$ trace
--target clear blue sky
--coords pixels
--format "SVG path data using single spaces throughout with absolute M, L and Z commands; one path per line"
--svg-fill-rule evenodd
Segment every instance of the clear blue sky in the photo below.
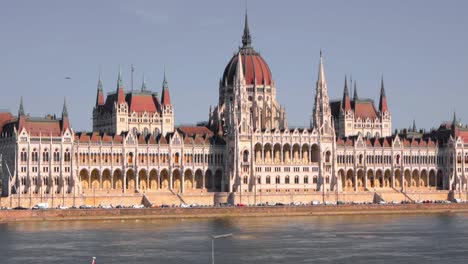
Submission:
M 135 64 L 136 88 L 141 86 L 141 75 L 145 72 L 149 88 L 160 93 L 164 64 L 166 68 L 177 124 L 193 123 L 207 119 L 209 106 L 217 104 L 218 82 L 227 63 L 240 44 L 243 27 L 244 1 L 107 1 L 3 1 L 0 10 L 0 76 L 2 93 L 0 107 L 17 113 L 20 97 L 24 95 L 25 111 L 35 116 L 61 112 L 63 97 L 67 98 L 70 117 L 74 130 L 91 130 L 92 108 L 95 102 L 97 78 L 101 69 L 105 93 L 115 90 L 119 64 L 123 69 L 125 87 L 130 89 L 130 65 Z M 386 90 L 394 128 L 409 127 L 415 118 L 417 126 L 427 128 L 438 126 L 442 120 L 451 120 L 454 110 L 463 122 L 468 121 L 468 1 L 430 1 L 424 0 L 402 1 L 288 1 L 250 0 L 248 4 L 250 25 L 254 46 L 269 64 L 276 82 L 279 102 L 285 105 L 290 126 L 308 124 L 312 109 L 320 48 L 324 51 L 325 68 L 330 98 L 338 98 L 342 95 L 344 75 L 350 73 L 357 82 L 359 96 L 378 100 L 380 76 L 384 75 Z

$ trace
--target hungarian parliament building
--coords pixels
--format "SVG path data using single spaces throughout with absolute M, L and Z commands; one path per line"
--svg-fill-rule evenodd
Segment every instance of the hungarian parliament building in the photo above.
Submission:
M 92 114 L 92 132 L 74 131 L 64 101 L 62 114 L 33 117 L 26 114 L 22 98 L 17 113 L 0 112 L 0 143 L 2 196 L 85 195 L 93 192 L 125 195 L 165 191 L 179 194 L 203 192 L 238 194 L 260 192 L 264 194 L 318 192 L 355 193 L 385 189 L 393 189 L 400 192 L 413 190 L 426 191 L 468 191 L 468 127 L 462 125 L 453 113 L 453 121 L 442 123 L 438 128 L 427 131 L 415 127 L 392 131 L 392 118 L 386 95 L 383 78 L 377 90 L 380 94 L 378 105 L 372 100 L 358 97 L 356 84 L 345 77 L 342 98 L 330 101 L 322 52 L 318 60 L 317 78 L 309 129 L 289 127 L 285 108 L 277 100 L 277 88 L 268 64 L 254 48 L 246 14 L 241 48 L 230 58 L 219 82 L 219 96 L 217 106 L 211 108 L 206 122 L 191 126 L 176 126 L 174 114 L 177 106 L 172 104 L 169 83 L 164 75 L 161 94 L 150 90 L 144 80 L 140 89 L 126 90 L 119 70 L 116 88 L 106 96 L 100 77 L 97 86 L 96 99 Z

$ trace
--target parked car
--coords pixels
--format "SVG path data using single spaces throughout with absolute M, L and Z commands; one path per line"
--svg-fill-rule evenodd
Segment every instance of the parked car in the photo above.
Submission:
M 81 205 L 80 204 L 79 209 L 92 209 L 92 206 L 88 205 Z
M 322 202 L 318 201 L 315 200 L 311 202 L 311 205 L 320 205 L 321 203 Z
M 141 205 L 133 205 L 132 208 L 139 209 L 144 208 L 144 205 L 140 204 Z
M 32 209 L 48 209 L 49 207 L 48 203 L 40 203 L 36 204 L 33 208 L 32 206 Z
M 180 206 L 182 208 L 189 208 L 190 206 L 190 205 L 183 203 L 181 203 Z
M 166 204 L 163 204 L 159 207 L 164 208 L 169 208 L 170 206 Z
M 21 206 L 16 206 L 18 207 L 14 207 L 13 210 L 26 210 L 29 209 Z
M 69 207 L 61 205 L 60 205 L 56 207 L 58 208 L 56 209 L 64 210 L 69 209 Z

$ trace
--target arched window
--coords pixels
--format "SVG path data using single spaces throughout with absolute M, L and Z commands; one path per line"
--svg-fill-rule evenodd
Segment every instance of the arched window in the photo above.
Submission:
M 175 153 L 174 157 L 174 161 L 175 163 L 179 163 L 179 158 L 180 156 L 178 152 L 176 153 Z
M 133 163 L 133 152 L 130 152 L 128 155 L 128 163 Z
M 26 160 L 27 162 L 27 153 L 25 148 L 23 148 L 21 152 L 21 156 L 20 154 L 21 161 L 25 162 Z
M 261 177 L 262 176 L 257 176 L 257 182 L 258 184 L 262 184 Z
M 285 184 L 289 184 L 290 182 L 290 178 L 291 177 L 287 176 L 285 178 Z
M 46 148 L 43 152 L 43 160 L 44 162 L 48 162 L 49 160 L 49 153 L 47 149 Z
M 248 150 L 245 150 L 243 153 L 243 162 L 248 162 L 249 158 L 249 154 Z
M 294 183 L 297 184 L 299 184 L 299 176 L 296 175 L 294 179 Z
M 330 162 L 330 158 L 331 154 L 330 151 L 327 151 L 325 154 L 325 162 L 329 163 Z
M 400 164 L 400 156 L 399 153 L 396 157 L 396 164 Z
M 308 176 L 304 176 L 303 180 L 304 184 L 308 184 L 309 183 L 308 178 Z
M 55 149 L 54 154 L 54 161 L 56 162 L 60 161 L 60 154 L 58 149 Z
M 280 176 L 276 176 L 275 181 L 276 184 L 280 184 L 281 183 L 280 180 Z
M 270 176 L 266 176 L 266 184 L 271 184 L 271 177 Z
M 248 184 L 248 177 L 246 176 L 244 176 L 243 181 L 244 184 Z

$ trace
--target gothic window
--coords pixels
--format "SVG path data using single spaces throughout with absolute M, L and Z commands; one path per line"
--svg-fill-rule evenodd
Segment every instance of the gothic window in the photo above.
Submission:
M 257 183 L 260 184 L 262 183 L 261 178 L 261 176 L 257 176 Z
M 304 176 L 303 182 L 305 183 L 303 184 L 308 184 L 309 183 L 308 178 L 308 176 Z
M 56 162 L 60 161 L 60 154 L 58 149 L 55 149 L 54 156 L 54 161 Z
M 21 152 L 21 156 L 20 154 L 21 158 L 20 156 L 21 161 L 25 162 L 26 160 L 27 162 L 27 153 L 25 148 L 23 148 Z
M 327 151 L 325 154 L 325 162 L 329 163 L 330 162 L 330 158 L 331 154 L 330 151 Z
M 290 182 L 290 178 L 291 177 L 287 176 L 285 178 L 285 184 L 289 184 Z
M 43 152 L 43 160 L 44 162 L 48 162 L 49 160 L 49 153 L 47 149 L 46 148 Z
M 270 176 L 267 176 L 266 179 L 266 184 L 271 184 L 271 180 Z
M 245 150 L 243 153 L 243 162 L 248 162 L 249 158 L 249 154 L 248 150 Z
M 280 176 L 276 176 L 275 181 L 276 184 L 280 184 Z
M 248 184 L 248 177 L 246 176 L 244 176 L 243 181 L 244 184 Z
M 295 184 L 299 184 L 299 176 L 295 176 L 294 181 Z
M 175 153 L 174 157 L 175 163 L 179 163 L 179 155 L 180 157 L 179 153 Z
M 133 163 L 133 152 L 130 152 L 128 155 L 128 163 L 131 163 L 129 164 Z

